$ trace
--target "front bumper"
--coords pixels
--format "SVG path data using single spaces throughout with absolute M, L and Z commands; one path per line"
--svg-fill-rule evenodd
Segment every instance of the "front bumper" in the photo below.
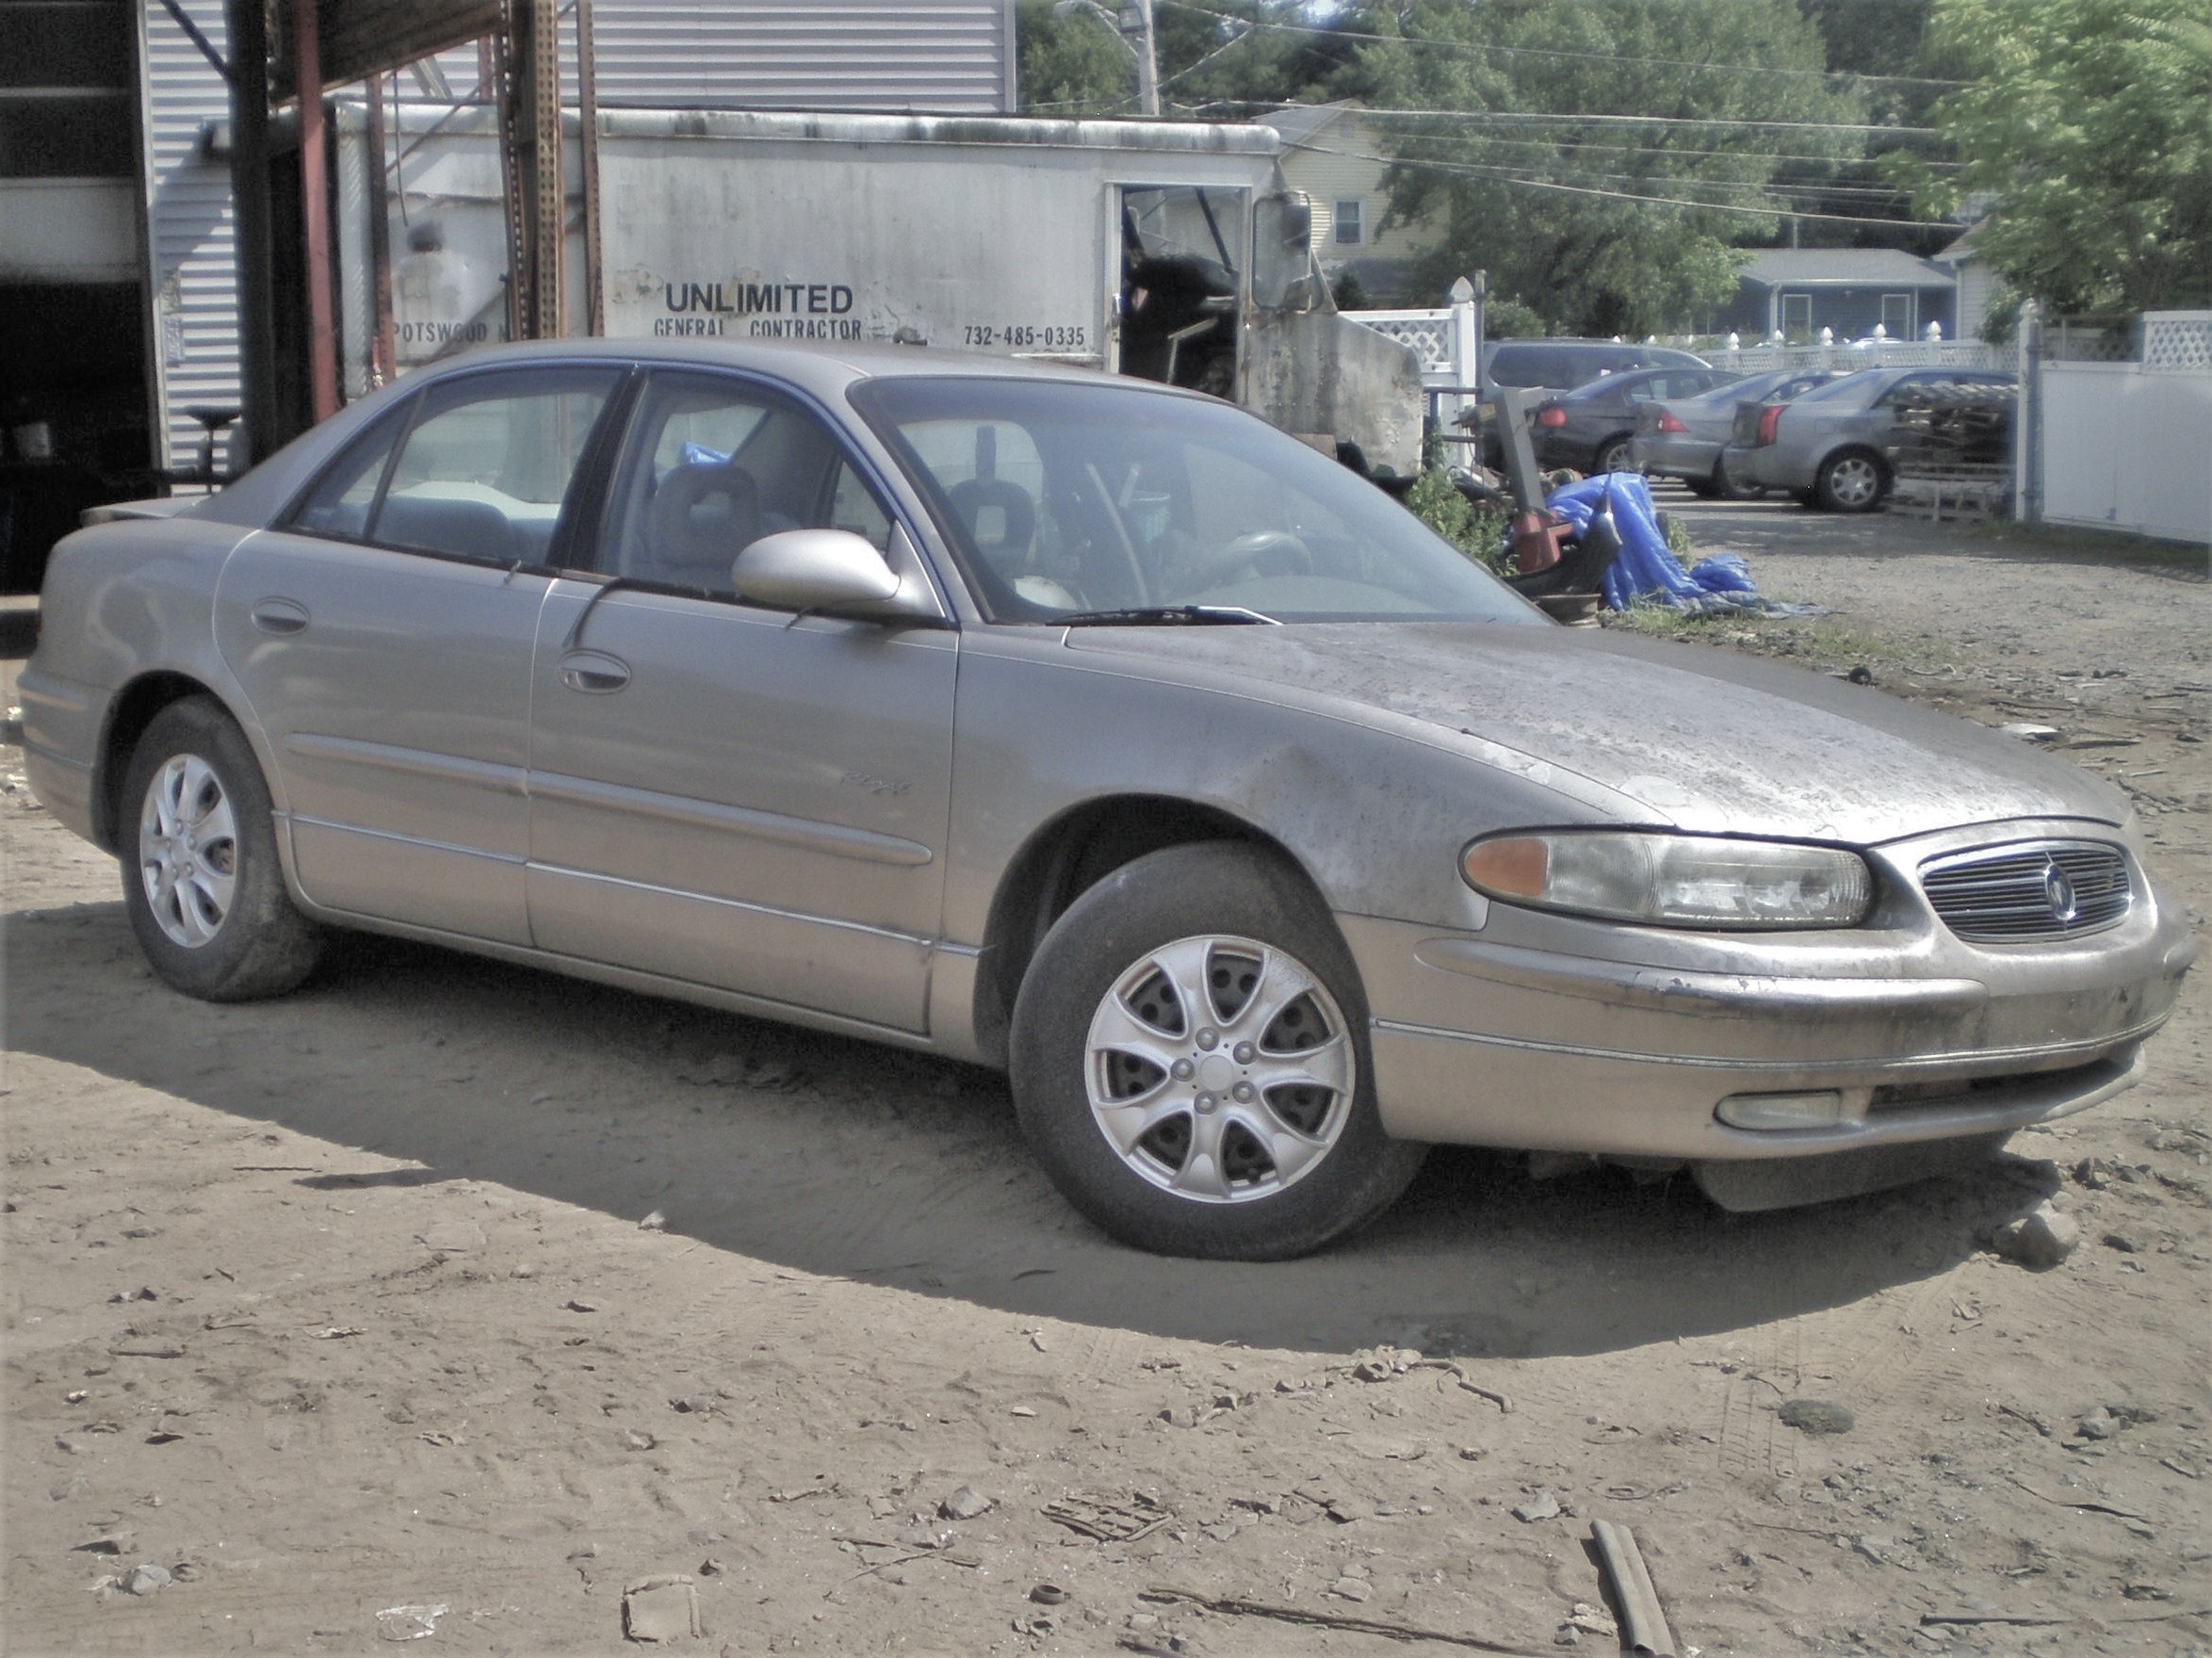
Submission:
M 2083 1109 L 2128 1086 L 2140 1073 L 2140 1045 L 2167 1017 L 2196 948 L 2180 915 L 2160 905 L 2129 846 L 2136 902 L 2119 925 L 2069 941 L 1984 948 L 1957 939 L 1925 905 L 1914 874 L 1921 861 L 1945 852 L 2016 838 L 2097 834 L 2082 824 L 2025 823 L 1921 838 L 1871 853 L 1885 895 L 1866 926 L 1847 932 L 1725 935 L 1622 926 L 1491 904 L 1481 932 L 1453 933 L 1370 918 L 1342 918 L 1369 997 L 1378 1103 L 1386 1130 L 1403 1138 L 1701 1163 L 1811 1157 L 1994 1136 Z M 1746 1129 L 1721 1119 L 1721 1103 L 1736 1096 L 1836 1095 L 1831 1119 L 1813 1128 Z

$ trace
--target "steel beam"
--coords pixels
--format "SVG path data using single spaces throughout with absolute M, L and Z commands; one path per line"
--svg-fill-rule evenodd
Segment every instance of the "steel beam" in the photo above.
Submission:
M 338 412 L 336 346 L 333 318 L 328 174 L 325 151 L 319 32 L 319 0 L 293 0 L 294 84 L 298 90 L 301 219 L 308 337 L 305 342 L 312 415 L 318 423 Z

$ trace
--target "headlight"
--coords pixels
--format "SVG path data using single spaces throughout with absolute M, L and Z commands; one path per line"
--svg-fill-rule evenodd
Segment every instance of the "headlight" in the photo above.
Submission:
M 1472 886 L 1494 899 L 1624 921 L 1725 929 L 1774 929 L 1853 926 L 1862 920 L 1871 903 L 1872 879 L 1864 860 L 1850 852 L 1812 846 L 1641 832 L 1562 831 L 1491 837 L 1470 844 L 1461 856 L 1462 874 Z

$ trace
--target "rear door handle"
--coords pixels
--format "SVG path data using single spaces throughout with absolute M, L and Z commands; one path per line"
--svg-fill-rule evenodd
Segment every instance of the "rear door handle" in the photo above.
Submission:
M 290 635 L 305 630 L 310 621 L 310 614 L 304 606 L 286 598 L 273 597 L 265 599 L 252 606 L 249 619 L 255 629 L 270 635 Z
M 618 691 L 626 686 L 630 678 L 630 669 L 619 659 L 599 652 L 580 651 L 565 655 L 561 660 L 561 678 L 571 689 L 590 694 L 605 694 Z

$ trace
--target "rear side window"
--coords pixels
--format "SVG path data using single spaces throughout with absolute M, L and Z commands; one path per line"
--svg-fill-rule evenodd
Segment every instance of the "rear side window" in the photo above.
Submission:
M 1521 347 L 1507 345 L 1500 348 L 1492 361 L 1491 377 L 1496 383 L 1513 386 L 1552 386 L 1568 387 L 1580 383 L 1567 359 L 1567 353 L 1541 346 Z
M 388 421 L 355 442 L 317 483 L 290 522 L 294 528 L 422 552 L 498 563 L 545 563 L 582 453 L 623 371 L 610 366 L 525 370 L 467 376 L 431 386 L 403 417 Z

